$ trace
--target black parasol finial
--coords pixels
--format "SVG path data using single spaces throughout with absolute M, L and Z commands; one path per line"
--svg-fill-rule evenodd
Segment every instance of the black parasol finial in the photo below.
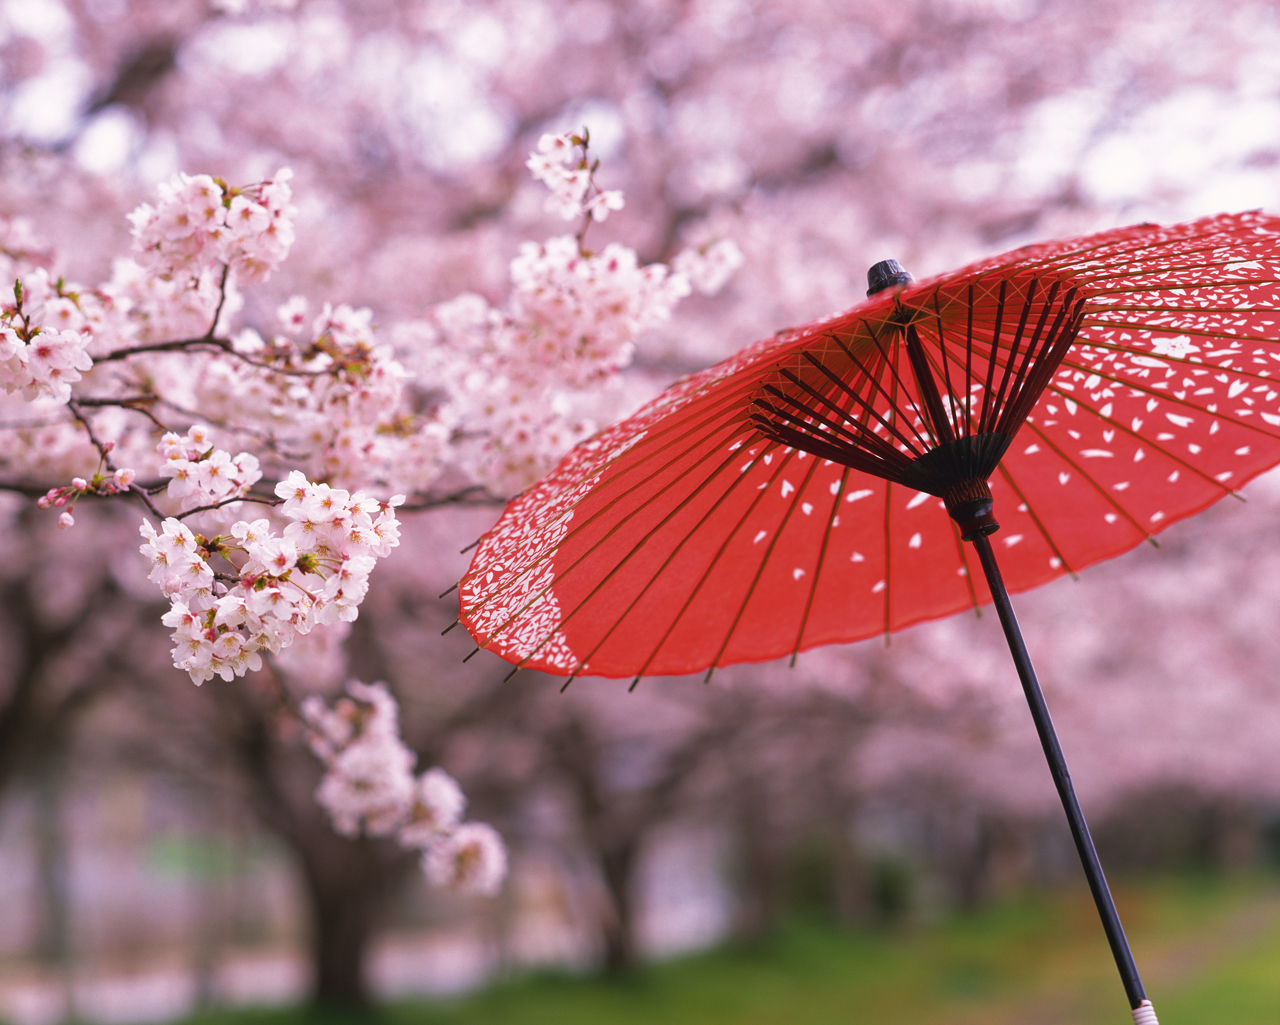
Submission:
M 867 295 L 871 296 L 890 287 L 908 284 L 914 280 L 911 274 L 905 270 L 897 260 L 889 259 L 874 264 L 868 271 L 868 286 Z

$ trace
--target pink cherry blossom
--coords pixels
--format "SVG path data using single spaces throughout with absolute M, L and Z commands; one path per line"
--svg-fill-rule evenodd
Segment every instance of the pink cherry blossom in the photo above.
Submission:
M 437 886 L 490 897 L 497 892 L 507 872 L 507 854 L 499 835 L 489 824 L 470 822 L 459 826 L 453 831 L 432 841 L 425 849 L 422 857 L 423 869 L 429 881 Z
M 398 706 L 384 684 L 347 683 L 347 696 L 330 708 L 315 694 L 304 700 L 300 709 L 308 728 L 307 741 L 326 770 L 315 797 L 330 815 L 337 830 L 346 835 L 396 836 L 402 845 L 422 849 L 424 870 L 434 885 L 489 895 L 496 893 L 506 875 L 506 850 L 495 830 L 482 823 L 460 821 L 466 802 L 455 780 L 438 767 L 415 778 L 412 773 L 416 757 L 401 742 L 397 721 Z

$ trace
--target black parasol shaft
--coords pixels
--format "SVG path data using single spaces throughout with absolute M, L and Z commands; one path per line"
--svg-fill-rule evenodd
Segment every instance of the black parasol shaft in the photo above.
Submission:
M 989 540 L 984 533 L 970 539 L 977 551 L 1052 775 L 1064 808 L 1075 844 L 1131 1007 L 1137 1009 L 1147 997 L 1073 786 L 1069 771 Z

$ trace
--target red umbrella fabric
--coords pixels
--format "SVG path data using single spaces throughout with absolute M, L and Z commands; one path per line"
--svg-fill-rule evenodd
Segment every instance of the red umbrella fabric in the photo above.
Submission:
M 934 279 L 895 285 L 835 317 L 760 341 L 718 365 L 682 380 L 636 414 L 575 448 L 549 476 L 512 501 L 480 546 L 460 586 L 461 618 L 479 645 L 514 663 L 562 675 L 632 676 L 685 673 L 728 664 L 772 659 L 822 644 L 853 641 L 991 601 L 980 567 L 948 512 L 984 496 L 963 491 L 987 480 L 1000 531 L 992 537 L 1009 590 L 1021 591 L 1116 555 L 1224 496 L 1280 460 L 1280 220 L 1257 212 L 1213 217 L 1174 227 L 1143 225 L 1013 251 Z

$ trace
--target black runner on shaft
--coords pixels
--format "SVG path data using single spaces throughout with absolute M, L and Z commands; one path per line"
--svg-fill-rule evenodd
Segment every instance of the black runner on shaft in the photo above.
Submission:
M 1051 773 L 1060 796 L 1080 858 L 1131 1007 L 1136 1009 L 1147 997 L 1082 812 L 1076 797 L 1068 768 L 990 543 L 985 533 L 969 538 L 977 550 L 994 603 L 1011 651 Z

